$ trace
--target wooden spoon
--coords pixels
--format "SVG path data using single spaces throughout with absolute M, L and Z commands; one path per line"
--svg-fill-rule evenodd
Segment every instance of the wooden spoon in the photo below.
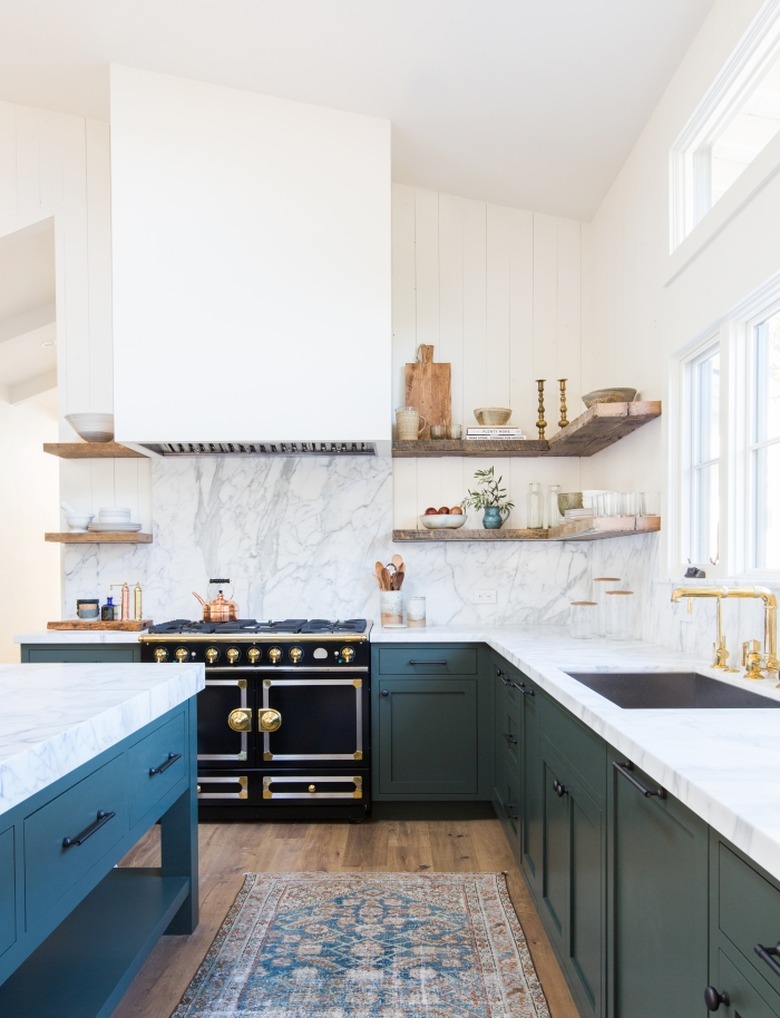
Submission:
M 398 569 L 394 577 L 394 590 L 400 590 L 402 586 L 404 580 L 405 574 L 405 567 L 403 561 Z
M 388 591 L 393 589 L 390 575 L 386 567 L 382 566 L 382 589 Z
M 383 565 L 378 559 L 375 564 L 375 573 L 377 577 L 379 583 L 380 589 L 386 589 L 383 584 L 383 578 L 382 574 L 384 569 Z
M 393 554 L 391 561 L 394 566 L 395 566 L 396 570 L 400 570 L 403 565 L 403 560 L 402 556 L 398 554 Z

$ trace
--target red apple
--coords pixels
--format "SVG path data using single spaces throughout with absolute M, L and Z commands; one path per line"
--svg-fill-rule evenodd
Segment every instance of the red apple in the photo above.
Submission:
M 430 515 L 437 514 L 437 509 L 433 507 L 429 507 L 425 510 L 424 515 Z
M 448 506 L 443 506 L 438 509 L 438 514 L 449 514 L 450 511 Z

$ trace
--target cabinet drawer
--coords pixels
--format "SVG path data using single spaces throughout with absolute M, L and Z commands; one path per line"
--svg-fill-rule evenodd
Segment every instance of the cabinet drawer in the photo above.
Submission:
M 131 825 L 135 824 L 144 814 L 158 803 L 181 782 L 185 781 L 188 775 L 185 714 L 181 712 L 149 734 L 127 752 L 128 794 Z
M 476 674 L 478 656 L 476 647 L 408 647 L 406 648 L 380 648 L 378 654 L 378 671 L 383 674 L 430 676 L 439 673 L 447 675 Z
M 553 701 L 545 696 L 541 698 L 539 715 L 542 733 L 553 747 L 558 755 L 564 758 L 574 767 L 579 776 L 590 788 L 600 804 L 604 800 L 606 793 L 606 743 L 598 736 Z
M 754 948 L 758 943 L 767 948 L 774 947 L 780 940 L 780 890 L 722 843 L 718 845 L 718 925 L 721 932 L 764 978 L 775 992 L 780 993 L 780 978 L 755 953 Z
M 15 829 L 11 827 L 0 833 L 0 956 L 16 942 L 16 898 L 14 844 L 14 837 Z
M 24 819 L 24 848 L 27 927 L 55 906 L 80 879 L 118 842 L 128 829 L 124 757 L 120 754 Z

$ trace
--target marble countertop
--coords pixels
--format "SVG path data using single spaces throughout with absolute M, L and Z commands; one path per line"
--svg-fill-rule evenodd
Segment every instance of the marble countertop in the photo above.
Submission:
M 77 630 L 45 630 L 39 633 L 15 635 L 13 640 L 17 644 L 44 644 L 91 643 L 106 644 L 110 643 L 133 644 L 138 642 L 139 637 L 144 631 L 128 631 L 93 629 L 81 629 Z
M 419 642 L 485 642 L 539 684 L 541 688 L 770 873 L 780 880 L 780 797 L 777 777 L 780 772 L 780 709 L 624 710 L 565 674 L 567 670 L 694 670 L 779 701 L 780 691 L 773 679 L 745 680 L 742 672 L 728 673 L 710 668 L 708 661 L 696 660 L 671 650 L 638 641 L 574 640 L 563 627 L 427 627 L 419 629 L 386 629 L 377 625 L 371 632 L 372 644 Z
M 32 664 L 0 666 L 0 815 L 6 811 L 151 722 L 204 688 L 204 665 L 190 664 L 165 669 L 153 664 Z

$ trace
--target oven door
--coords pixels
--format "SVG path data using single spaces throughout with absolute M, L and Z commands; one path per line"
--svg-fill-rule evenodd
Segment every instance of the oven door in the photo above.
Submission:
M 236 669 L 215 667 L 206 669 L 205 688 L 199 693 L 197 703 L 198 761 L 210 768 L 219 767 L 232 767 L 252 763 L 254 739 L 254 709 L 253 678 L 238 673 Z
M 351 673 L 312 670 L 304 672 L 275 672 L 262 678 L 257 715 L 257 728 L 261 738 L 261 757 L 264 762 L 286 766 L 319 762 L 330 765 L 352 765 L 363 760 L 368 748 L 367 674 L 353 669 Z

